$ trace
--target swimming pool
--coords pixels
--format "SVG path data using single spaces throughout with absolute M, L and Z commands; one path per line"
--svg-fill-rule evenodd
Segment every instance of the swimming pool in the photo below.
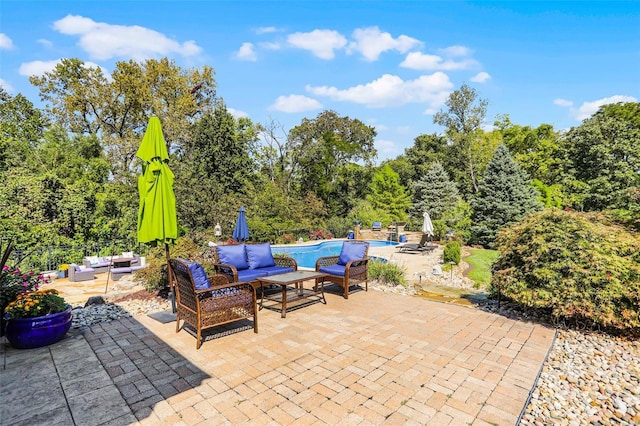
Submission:
M 320 242 L 316 244 L 302 245 L 272 246 L 271 250 L 274 255 L 278 253 L 286 253 L 297 261 L 298 267 L 303 267 L 315 269 L 316 260 L 321 257 L 330 256 L 339 256 L 344 240 L 330 240 Z M 370 247 L 394 246 L 399 244 L 395 242 L 376 240 L 367 240 Z

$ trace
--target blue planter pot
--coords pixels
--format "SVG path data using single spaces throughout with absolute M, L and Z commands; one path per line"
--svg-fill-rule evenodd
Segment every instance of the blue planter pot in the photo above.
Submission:
M 71 305 L 68 305 L 65 311 L 38 317 L 11 319 L 7 321 L 6 330 L 6 336 L 10 343 L 14 348 L 23 349 L 34 348 L 48 345 L 56 342 L 62 339 L 71 327 L 72 322 Z

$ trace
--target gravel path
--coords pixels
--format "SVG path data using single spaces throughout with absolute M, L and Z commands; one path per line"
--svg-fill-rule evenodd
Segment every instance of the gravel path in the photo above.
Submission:
M 522 417 L 521 425 L 636 425 L 640 424 L 640 341 L 628 340 L 598 333 L 559 329 L 556 340 L 543 367 L 538 381 Z M 168 300 L 144 292 L 109 303 L 75 308 L 73 312 L 73 327 L 78 328 L 117 319 L 171 309 Z M 503 304 L 500 314 L 519 320 L 531 320 L 513 306 Z M 371 289 L 408 295 L 413 294 L 412 290 L 396 287 L 382 286 L 370 283 Z M 477 308 L 496 313 L 497 308 L 491 301 Z

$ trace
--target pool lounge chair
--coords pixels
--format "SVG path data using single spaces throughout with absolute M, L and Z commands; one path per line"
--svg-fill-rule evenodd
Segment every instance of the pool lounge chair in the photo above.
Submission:
M 382 230 L 382 226 L 381 222 L 373 222 L 372 229 L 372 231 L 380 231 Z
M 416 244 L 417 243 L 407 243 L 401 244 L 397 246 L 398 250 L 402 253 L 407 252 L 407 253 L 414 252 L 419 252 L 423 254 L 431 252 L 436 248 L 436 244 L 431 244 L 429 240 L 430 236 L 427 234 L 423 234 L 420 242 Z

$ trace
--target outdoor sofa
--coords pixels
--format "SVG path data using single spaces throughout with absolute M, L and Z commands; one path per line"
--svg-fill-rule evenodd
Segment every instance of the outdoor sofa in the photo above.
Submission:
M 75 264 L 69 264 L 68 273 L 68 277 L 70 282 L 79 282 L 84 281 L 91 280 L 95 279 L 95 270 L 92 268 Z
M 297 270 L 297 263 L 294 258 L 273 257 L 270 242 L 258 244 L 249 244 L 219 245 L 214 247 L 214 261 L 213 265 L 215 273 L 226 276 L 229 281 L 233 283 L 240 282 L 250 282 L 256 284 L 258 278 L 280 274 Z

